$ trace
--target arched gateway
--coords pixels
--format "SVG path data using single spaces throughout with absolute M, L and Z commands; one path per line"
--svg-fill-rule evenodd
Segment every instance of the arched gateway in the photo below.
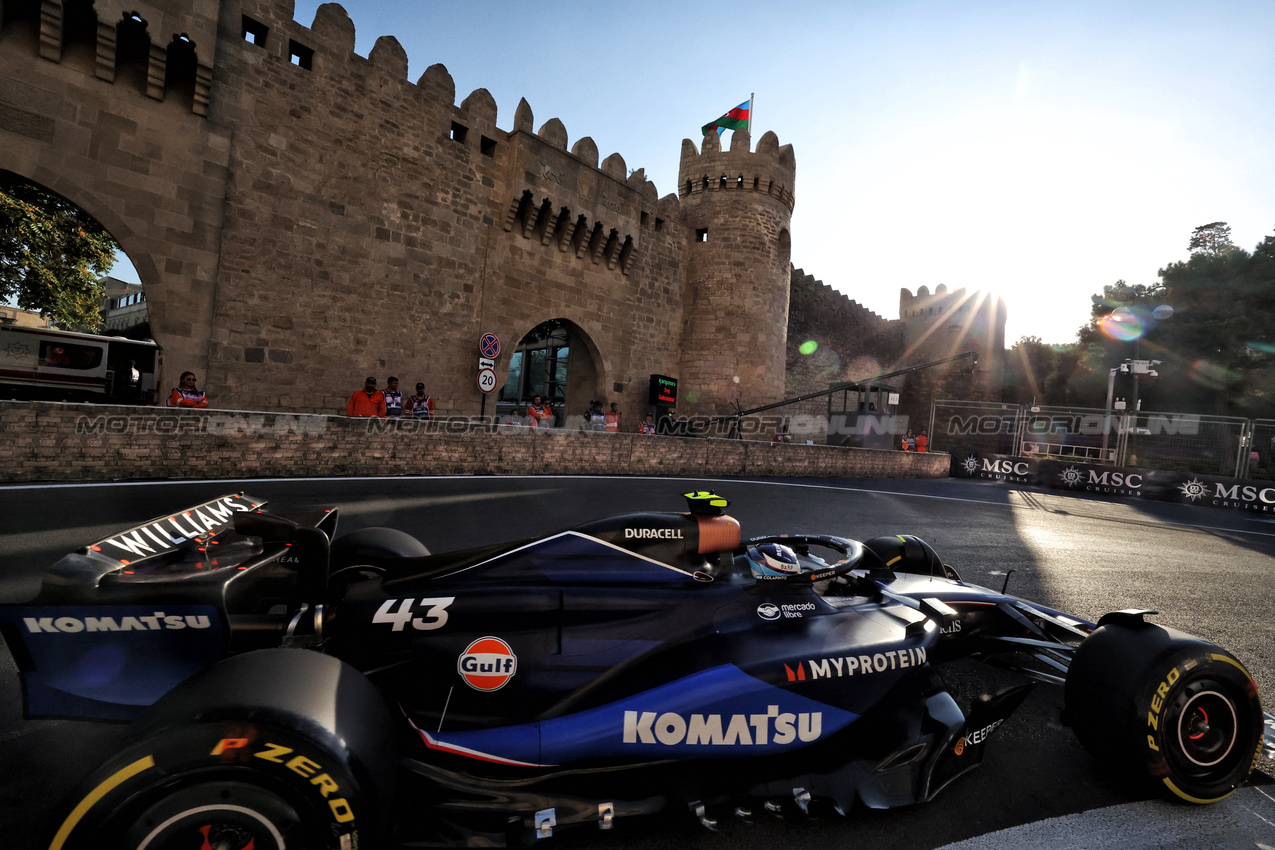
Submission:
M 567 416 L 584 413 L 591 401 L 606 398 L 603 366 L 596 346 L 585 330 L 569 320 L 558 318 L 541 323 L 527 333 L 509 354 L 507 379 L 498 394 L 498 413 L 504 415 L 516 409 L 524 412 L 528 402 L 538 394 L 555 410 L 557 424 L 561 427 Z

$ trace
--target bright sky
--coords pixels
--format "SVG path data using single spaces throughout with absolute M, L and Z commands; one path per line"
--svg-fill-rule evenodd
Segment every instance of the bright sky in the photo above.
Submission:
M 381 35 L 395 35 L 408 54 L 412 82 L 431 64 L 444 63 L 456 82 L 457 104 L 476 88 L 488 88 L 498 104 L 498 126 L 509 130 L 520 97 L 529 100 L 538 128 L 551 117 L 562 119 L 571 143 L 588 134 L 603 157 L 619 151 L 630 169 L 642 167 L 662 195 L 675 193 L 680 141 L 755 92 L 753 142 L 769 129 L 794 146 L 798 167 L 792 241 L 792 262 L 886 318 L 898 318 L 898 289 L 943 284 L 1000 291 L 1008 304 L 1007 344 L 1026 334 L 1054 343 L 1071 342 L 1089 315 L 1089 297 L 1112 282 L 1154 283 L 1159 267 L 1185 258 L 1192 229 L 1215 220 L 1229 221 L 1235 243 L 1249 251 L 1275 228 L 1275 2 L 1216 2 L 886 2 L 667 2 L 346 0 L 363 56 Z M 309 27 L 318 2 L 297 0 L 295 18 Z

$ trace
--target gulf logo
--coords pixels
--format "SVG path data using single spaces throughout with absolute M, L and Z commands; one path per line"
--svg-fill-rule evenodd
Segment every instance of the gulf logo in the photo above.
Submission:
M 487 692 L 499 690 L 515 675 L 517 666 L 517 659 L 508 644 L 499 638 L 488 636 L 473 641 L 461 655 L 458 661 L 458 671 L 468 685 L 477 690 Z

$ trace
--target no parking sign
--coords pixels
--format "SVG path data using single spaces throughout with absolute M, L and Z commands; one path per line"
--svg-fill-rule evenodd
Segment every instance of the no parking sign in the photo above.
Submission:
M 480 352 L 484 358 L 495 359 L 499 354 L 501 349 L 499 339 L 495 334 L 489 333 L 485 333 L 481 336 L 479 346 Z

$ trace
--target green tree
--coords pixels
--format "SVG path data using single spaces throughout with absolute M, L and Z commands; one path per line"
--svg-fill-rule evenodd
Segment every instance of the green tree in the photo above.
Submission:
M 22 309 L 37 311 L 62 326 L 93 330 L 101 328 L 99 309 L 104 287 L 98 282 L 112 267 L 118 244 L 96 220 L 60 195 L 24 180 L 11 172 L 0 171 L 0 301 L 15 302 Z
M 1044 390 L 1046 381 L 1053 369 L 1054 353 L 1051 347 L 1041 342 L 1040 338 L 1035 336 L 1023 336 L 1007 351 L 1003 384 L 1002 400 L 1010 403 L 1027 404 L 1034 402 L 1045 403 Z
M 1208 256 L 1219 256 L 1236 249 L 1231 240 L 1231 229 L 1227 223 L 1219 221 L 1200 226 L 1194 230 L 1188 247 L 1192 254 L 1202 253 Z
M 1007 352 L 1002 399 L 1007 402 L 1024 404 L 1097 406 L 1092 397 L 1101 390 L 1100 384 L 1105 378 L 1105 372 L 1100 380 L 1092 365 L 1089 349 L 1081 344 L 1050 345 L 1042 343 L 1038 337 L 1026 336 L 1019 339 Z
M 1157 284 L 1131 285 L 1119 280 L 1093 297 L 1092 320 L 1077 336 L 1084 355 L 1078 362 L 1070 386 L 1085 387 L 1085 404 L 1102 404 L 1098 388 L 1105 387 L 1108 370 L 1126 359 L 1159 359 L 1158 379 L 1140 381 L 1139 390 L 1144 409 L 1192 411 L 1253 416 L 1275 416 L 1275 297 L 1275 238 L 1267 237 L 1251 254 L 1230 243 L 1230 230 L 1224 221 L 1196 227 L 1190 242 L 1191 257 L 1161 268 Z M 1117 395 L 1128 393 L 1117 376 Z
M 1275 300 L 1270 296 L 1275 289 L 1275 259 L 1269 237 L 1252 254 L 1234 246 L 1196 251 L 1187 261 L 1172 263 L 1159 271 L 1166 302 L 1174 307 L 1174 316 L 1159 327 L 1156 338 L 1167 360 L 1182 368 L 1187 392 L 1208 402 L 1213 411 L 1251 415 L 1270 415 L 1273 411 L 1266 378 L 1275 366 Z

